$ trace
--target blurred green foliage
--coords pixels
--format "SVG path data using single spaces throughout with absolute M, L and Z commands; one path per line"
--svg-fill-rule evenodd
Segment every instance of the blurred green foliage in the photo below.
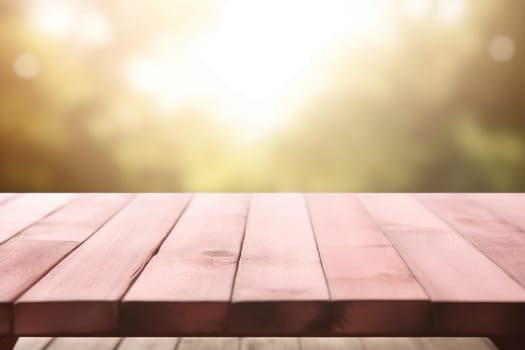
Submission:
M 20 2 L 0 1 L 0 191 L 521 191 L 525 190 L 525 61 L 523 49 L 525 45 L 525 2 L 518 0 L 501 1 L 482 0 L 474 2 L 461 29 L 439 29 L 429 21 L 401 23 L 401 39 L 392 46 L 360 48 L 358 53 L 349 49 L 331 69 L 331 83 L 317 97 L 308 99 L 294 117 L 282 127 L 254 142 L 242 142 L 236 132 L 210 117 L 206 108 L 186 108 L 172 115 L 158 111 L 148 98 L 135 95 L 117 75 L 121 60 L 131 48 L 140 47 L 167 19 L 152 23 L 141 23 L 127 17 L 117 22 L 116 45 L 82 53 L 57 40 L 45 39 L 29 30 Z M 32 80 L 20 79 L 13 71 L 13 63 L 22 52 L 32 52 L 40 58 L 41 73 Z M 499 34 L 513 39 L 516 50 L 511 60 L 499 63 L 490 57 L 487 46 Z M 137 25 L 136 30 L 124 30 L 126 26 Z

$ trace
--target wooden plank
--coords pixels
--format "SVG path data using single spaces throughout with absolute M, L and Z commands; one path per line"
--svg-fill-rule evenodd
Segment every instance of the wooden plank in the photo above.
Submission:
M 120 341 L 120 338 L 69 338 L 57 338 L 53 340 L 46 350 L 112 350 L 116 348 Z
M 329 296 L 308 215 L 303 194 L 257 194 L 252 197 L 244 242 L 233 292 L 233 302 L 230 314 L 230 329 L 232 334 L 281 335 L 295 335 L 326 331 L 330 328 Z
M 297 338 L 281 339 L 277 338 L 269 339 L 243 339 L 244 349 L 256 350 L 261 349 L 287 349 L 279 346 L 286 346 L 290 349 L 297 349 L 297 344 L 299 340 L 301 350 L 364 350 L 363 341 L 371 345 L 370 349 L 386 350 L 395 349 L 440 350 L 496 350 L 495 346 L 486 338 L 415 338 L 409 339 L 403 338 L 399 339 L 393 338 L 372 338 L 368 339 L 354 338 Z M 236 338 L 180 338 L 177 350 L 238 350 L 240 345 L 240 339 Z M 116 350 L 175 350 L 178 338 L 124 338 L 117 346 Z M 74 343 L 78 346 L 93 347 L 93 344 L 100 344 L 105 348 L 115 345 L 115 338 L 103 341 L 105 339 L 81 338 L 75 341 L 70 338 L 62 339 L 55 339 L 55 346 Z M 15 350 L 44 350 L 54 338 L 20 338 L 16 345 Z
M 355 195 L 345 194 L 313 194 L 306 196 L 310 213 L 332 299 L 334 319 L 333 332 L 337 334 L 354 335 L 378 334 L 387 335 L 413 334 L 423 330 L 426 322 L 429 304 L 428 297 L 391 244 L 381 231 L 375 222 L 365 210 Z
M 451 194 L 430 194 L 419 196 L 420 200 L 431 210 L 445 221 L 523 286 L 525 287 L 525 232 L 519 227 L 497 216 L 469 195 Z M 520 207 L 525 211 L 525 198 L 522 199 Z
M 178 347 L 177 350 L 239 350 L 239 338 L 182 338 Z
M 445 223 L 420 204 L 413 196 L 397 194 L 369 194 L 360 196 L 367 209 L 378 222 L 431 298 L 432 302 L 432 323 L 430 332 L 437 335 L 444 334 L 448 336 L 461 335 L 469 336 L 483 334 L 487 335 L 525 332 L 525 290 L 495 264 Z
M 30 225 L 62 206 L 75 195 L 71 194 L 49 194 L 26 194 L 18 196 L 4 204 L 0 206 L 0 243 L 5 241 Z
M 130 194 L 82 193 L 61 208 L 35 224 L 30 226 L 19 234 L 16 239 L 27 241 L 29 240 L 44 241 L 56 241 L 80 243 L 87 239 L 93 232 L 99 228 L 115 214 L 119 210 L 135 196 Z
M 19 338 L 18 342 L 16 343 L 15 350 L 45 350 L 46 348 L 50 343 L 53 339 L 54 338 L 48 337 L 32 337 L 30 338 Z
M 363 338 L 362 340 L 367 350 L 497 350 L 492 345 L 484 339 L 480 338 Z
M 136 337 L 134 338 L 125 338 L 120 344 L 117 349 L 118 350 L 175 350 L 178 342 L 178 338 L 140 338 Z
M 11 331 L 12 309 L 12 302 L 82 242 L 92 234 L 129 200 L 130 196 L 118 194 L 109 195 L 81 194 L 63 207 L 57 211 L 29 227 L 10 240 L 0 245 L 0 307 L 0 333 L 7 333 Z
M 523 214 L 525 210 L 525 194 L 521 193 L 480 193 L 478 194 L 470 194 L 469 197 L 478 202 L 492 211 L 499 217 L 521 230 L 525 230 L 525 218 Z
M 417 349 L 428 350 L 454 350 L 458 349 L 463 350 L 497 350 L 495 346 L 486 338 L 413 338 L 412 341 L 418 346 Z
M 335 338 L 300 338 L 300 345 L 301 350 L 365 350 L 362 345 L 360 338 Z
M 242 338 L 241 341 L 241 350 L 272 350 L 276 349 L 283 350 L 299 350 L 299 338 Z
M 16 301 L 15 308 L 15 333 L 26 335 L 104 335 L 116 332 L 118 328 L 118 305 L 121 298 L 153 255 L 184 209 L 190 197 L 188 194 L 141 194 L 115 216 L 93 236 L 66 258 Z
M 0 204 L 3 204 L 15 198 L 16 194 L 12 193 L 0 193 Z
M 121 309 L 121 328 L 124 334 L 161 335 L 217 335 L 225 332 L 228 310 L 230 302 L 234 277 L 243 237 L 248 207 L 249 196 L 240 194 L 203 194 L 195 197 L 185 213 L 149 264 L 124 298 Z
M 366 350 L 424 350 L 417 346 L 416 342 L 409 338 L 362 338 L 363 345 Z
M 384 246 L 391 246 L 390 242 L 381 231 L 376 223 L 366 211 L 355 194 L 344 194 L 328 193 L 307 194 L 307 202 L 318 243 L 322 240 L 325 245 L 329 244 L 334 245 L 335 238 L 343 245 L 347 247 Z

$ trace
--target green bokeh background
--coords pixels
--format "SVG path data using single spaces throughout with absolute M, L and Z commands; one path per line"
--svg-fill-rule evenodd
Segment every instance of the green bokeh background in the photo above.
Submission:
M 131 90 L 117 73 L 122 59 L 148 41 L 173 20 L 161 8 L 145 1 L 108 1 L 100 5 L 113 19 L 116 30 L 113 45 L 81 53 L 60 40 L 45 38 L 27 25 L 23 1 L 0 1 L 0 191 L 11 191 L 524 191 L 525 184 L 525 2 L 521 0 L 472 0 L 460 26 L 441 28 L 430 19 L 422 21 L 400 21 L 400 39 L 386 47 L 363 47 L 345 52 L 330 70 L 329 87 L 306 101 L 288 123 L 254 142 L 244 143 L 238 134 L 213 118 L 205 108 L 188 108 L 163 116 L 149 99 Z M 13 72 L 13 63 L 22 52 L 30 52 L 39 57 L 42 69 L 38 76 L 30 80 L 21 79 Z M 512 60 L 497 63 L 488 53 L 488 44 L 498 34 L 512 38 L 516 49 Z M 121 15 L 121 6 L 128 6 L 127 15 L 148 14 L 142 23 Z

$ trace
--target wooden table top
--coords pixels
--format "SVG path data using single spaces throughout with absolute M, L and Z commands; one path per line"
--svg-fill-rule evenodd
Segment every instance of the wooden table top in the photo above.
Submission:
M 525 335 L 525 194 L 316 194 L 278 193 L 274 194 L 0 194 L 0 334 L 40 336 L 82 335 L 93 336 L 183 336 L 197 335 L 278 336 L 334 335 L 345 336 L 471 336 Z
M 232 337 L 222 338 L 184 338 L 163 337 L 159 338 L 143 338 L 131 337 L 127 338 L 109 337 L 98 338 L 94 337 L 67 337 L 61 338 L 35 337 L 19 338 L 16 350 L 395 350 L 497 350 L 488 339 L 482 338 L 351 338 L 332 337 L 328 338 L 292 338 L 288 337 L 274 338 L 236 338 Z

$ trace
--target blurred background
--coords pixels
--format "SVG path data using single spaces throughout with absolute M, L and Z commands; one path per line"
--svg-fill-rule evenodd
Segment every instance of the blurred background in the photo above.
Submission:
M 525 96 L 525 1 L 519 0 L 46 0 L 1 0 L 0 9 L 0 191 L 525 191 Z

